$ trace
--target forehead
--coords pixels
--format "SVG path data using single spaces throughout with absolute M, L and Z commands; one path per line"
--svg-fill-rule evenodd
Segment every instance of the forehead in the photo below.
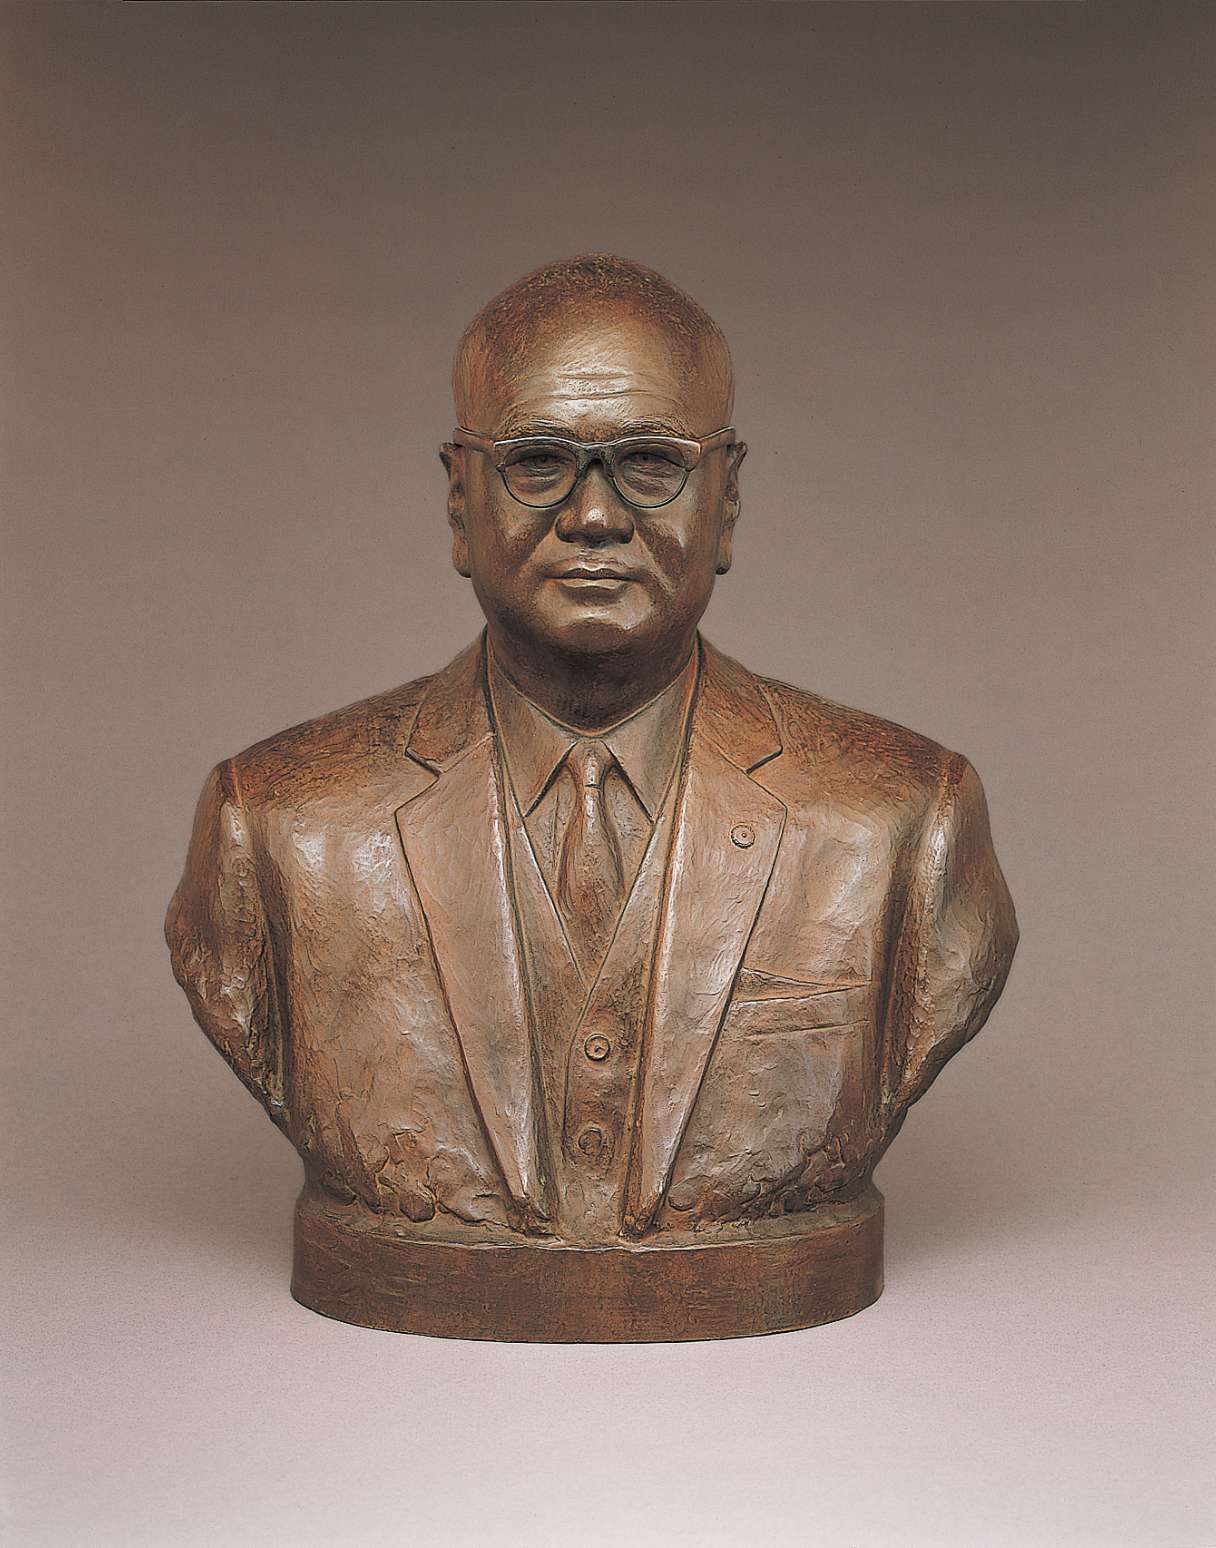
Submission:
M 637 422 L 658 422 L 677 432 L 700 436 L 720 427 L 718 395 L 694 365 L 695 351 L 683 348 L 658 322 L 628 316 L 554 325 L 533 336 L 513 364 L 490 362 L 480 414 L 487 432 L 500 437 L 535 427 L 561 428 L 580 439 L 602 439 Z

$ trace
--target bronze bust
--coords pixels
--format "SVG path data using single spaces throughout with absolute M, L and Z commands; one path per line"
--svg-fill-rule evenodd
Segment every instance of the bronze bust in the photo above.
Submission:
M 295 1297 L 344 1321 L 393 1330 L 503 1339 L 615 1340 L 717 1337 L 803 1327 L 857 1312 L 881 1292 L 882 1203 L 870 1175 L 912 1104 L 984 1021 L 1002 989 L 1018 937 L 1013 908 L 992 848 L 982 787 L 966 759 L 911 731 L 750 672 L 703 641 L 697 630 L 717 576 L 729 569 L 744 446 L 731 427 L 733 384 L 727 343 L 704 310 L 661 276 L 635 263 L 596 255 L 552 264 L 508 287 L 464 331 L 455 364 L 456 432 L 443 448 L 455 569 L 470 580 L 487 619 L 484 635 L 441 672 L 271 737 L 217 767 L 206 784 L 167 930 L 175 971 L 205 1032 L 301 1153 L 306 1179 L 296 1212 Z

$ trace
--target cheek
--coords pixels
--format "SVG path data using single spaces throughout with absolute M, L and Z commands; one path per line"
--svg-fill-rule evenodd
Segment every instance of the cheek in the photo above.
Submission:
M 721 520 L 716 506 L 706 504 L 686 511 L 677 512 L 647 524 L 646 533 L 647 544 L 660 570 L 670 581 L 681 581 L 705 574 L 711 581 L 716 565 Z
M 490 491 L 479 492 L 479 498 L 470 501 L 466 511 L 466 527 L 474 569 L 484 571 L 493 569 L 500 583 L 526 560 L 543 536 L 544 524 L 529 516 L 525 508 L 512 501 L 510 508 L 499 502 Z

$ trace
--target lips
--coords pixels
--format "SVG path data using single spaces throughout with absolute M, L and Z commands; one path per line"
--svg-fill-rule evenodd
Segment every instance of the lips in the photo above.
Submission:
M 637 577 L 632 573 L 613 569 L 579 565 L 551 572 L 551 577 L 559 580 L 616 581 L 632 580 Z

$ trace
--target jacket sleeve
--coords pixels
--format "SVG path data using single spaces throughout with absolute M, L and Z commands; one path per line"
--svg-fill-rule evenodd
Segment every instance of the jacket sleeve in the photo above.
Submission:
M 884 1051 L 884 1102 L 889 1142 L 910 1106 L 924 1094 L 945 1063 L 982 1027 L 1004 986 L 1019 936 L 1013 905 L 992 846 L 986 802 L 979 778 L 964 757 L 946 755 L 935 807 L 922 836 L 909 887 L 896 955 Z
M 165 930 L 175 976 L 186 993 L 199 1026 L 280 1127 L 284 1125 L 283 1044 L 276 1004 L 275 980 L 270 941 L 251 849 L 248 821 L 241 802 L 235 766 L 231 761 L 218 766 L 209 776 L 198 803 L 184 874 L 168 909 Z

